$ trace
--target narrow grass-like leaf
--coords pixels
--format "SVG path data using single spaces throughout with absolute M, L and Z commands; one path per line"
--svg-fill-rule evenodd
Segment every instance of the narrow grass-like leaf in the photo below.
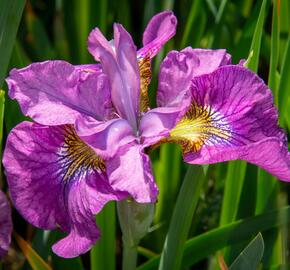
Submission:
M 176 145 L 172 144 L 166 144 L 161 146 L 160 151 L 160 157 L 158 165 L 156 172 L 156 181 L 160 190 L 158 198 L 158 202 L 156 206 L 156 211 L 154 221 L 155 224 L 161 223 L 164 225 L 158 230 L 158 234 L 156 236 L 158 240 L 157 242 L 158 248 L 162 249 L 162 245 L 169 226 L 169 221 L 171 217 L 174 206 L 175 199 L 177 195 L 180 184 L 180 170 L 181 154 L 180 147 Z
M 223 15 L 224 17 L 224 12 L 225 12 L 228 1 L 229 0 L 221 0 L 220 3 L 217 13 L 216 17 L 215 18 L 215 25 L 214 30 L 209 40 L 208 46 L 209 48 L 216 47 L 216 45 L 221 35 L 217 35 L 216 33 L 220 31 L 220 27 L 222 23 Z
M 186 241 L 183 255 L 182 264 L 184 268 L 192 265 L 225 247 L 229 245 L 233 245 L 250 239 L 253 234 L 257 234 L 258 232 L 262 232 L 271 228 L 289 223 L 290 210 L 290 206 L 287 206 L 274 211 L 269 212 L 242 220 L 236 221 L 228 225 L 211 230 Z M 161 256 L 158 256 L 138 267 L 138 270 L 152 270 L 157 268 Z
M 201 0 L 195 0 L 197 1 L 193 1 L 191 7 L 189 14 L 187 18 L 186 24 L 182 39 L 181 43 L 180 48 L 184 48 L 187 43 L 189 36 L 189 35 L 191 31 L 198 14 L 199 13 L 201 8 L 202 2 Z
M 259 58 L 261 45 L 263 30 L 264 23 L 266 15 L 266 7 L 268 0 L 263 0 L 260 11 L 259 15 L 255 29 L 254 35 L 252 41 L 250 52 L 253 51 L 253 55 L 250 60 L 248 64 L 248 68 L 249 68 L 255 72 L 257 72 L 258 68 Z
M 280 112 L 282 116 L 286 114 L 287 110 L 287 105 L 289 97 L 290 89 L 290 75 L 289 77 L 290 71 L 290 35 L 289 35 L 287 44 L 281 69 L 281 73 L 279 89 L 278 94 L 278 104 Z
M 25 257 L 28 261 L 30 265 L 33 270 L 52 270 L 52 269 L 36 252 L 21 236 L 16 233 L 14 233 L 14 236 L 21 250 Z
M 244 182 L 244 176 L 245 178 L 247 164 L 243 161 L 237 160 L 238 161 L 233 161 L 228 164 L 227 176 L 226 176 L 224 193 L 223 198 L 221 214 L 220 219 L 220 227 L 231 222 L 234 221 L 237 213 L 239 204 L 240 202 L 240 198 Z
M 262 258 L 264 250 L 264 243 L 262 235 L 259 233 L 249 244 L 241 253 L 235 260 L 231 266 L 230 265 L 229 270 L 242 270 L 253 269 L 257 269 L 258 266 Z
M 112 270 L 116 269 L 115 256 L 115 250 L 116 252 L 115 243 L 115 235 L 116 231 L 115 224 L 116 226 L 115 215 L 115 203 L 113 202 L 108 203 L 96 217 L 97 224 L 101 231 L 101 238 L 97 242 L 90 252 L 91 262 L 91 270 Z
M 4 91 L 0 89 L 0 160 L 2 160 L 2 148 L 3 130 L 4 111 L 5 101 L 5 95 Z M 2 181 L 2 166 L 0 166 L 0 188 L 1 188 L 3 184 Z
M 3 127 L 4 111 L 5 97 L 5 93 L 4 91 L 0 89 L 0 158 L 2 161 L 2 147 L 3 131 Z
M 25 14 L 27 29 L 28 27 L 29 42 L 30 46 L 33 51 L 33 53 L 38 60 L 42 60 L 53 59 L 55 58 L 55 53 L 50 41 L 47 33 L 41 21 L 35 14 L 31 6 L 28 2 Z
M 158 255 L 154 252 L 150 250 L 140 246 L 139 245 L 137 249 L 138 253 L 138 254 L 142 255 L 148 259 L 152 259 L 154 257 Z
M 17 31 L 21 17 L 25 2 L 24 0 L 1 0 L 0 3 L 0 88 L 2 87 L 4 76 L 5 78 L 6 73 L 13 47 Z
M 203 167 L 195 165 L 191 165 L 188 169 L 187 173 L 185 177 L 180 191 L 178 197 L 171 220 L 170 226 L 168 232 L 165 242 L 160 261 L 159 270 L 176 270 L 180 269 L 182 257 L 185 241 L 186 241 L 192 220 L 200 195 L 200 194 L 205 178 Z
M 279 57 L 279 46 L 280 32 L 280 28 L 279 13 L 280 13 L 278 1 L 281 1 L 279 0 L 277 1 L 273 1 L 273 8 L 272 21 L 271 42 L 271 47 L 270 64 L 268 81 L 268 85 L 273 92 L 274 97 L 276 102 L 276 104 L 278 104 L 277 87 L 277 78 L 276 74 L 278 65 Z
M 85 0 L 81 1 L 75 0 L 63 0 L 64 24 L 66 33 L 69 43 L 70 56 L 73 63 L 79 64 L 82 63 L 87 63 L 92 59 L 89 54 L 87 50 L 87 37 L 90 29 L 89 24 L 90 0 Z

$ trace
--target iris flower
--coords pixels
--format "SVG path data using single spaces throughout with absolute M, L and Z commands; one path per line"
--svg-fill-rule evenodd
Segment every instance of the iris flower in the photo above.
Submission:
M 3 192 L 0 189 L 0 258 L 6 255 L 7 252 L 10 244 L 11 239 L 12 227 L 11 210 L 8 201 L 5 196 Z
M 154 16 L 149 23 L 144 33 L 143 40 L 144 47 L 137 51 L 131 37 L 121 25 L 114 24 L 114 41 L 107 41 L 97 28 L 92 31 L 88 40 L 89 50 L 101 64 L 75 66 L 63 61 L 48 61 L 34 64 L 22 69 L 13 69 L 7 81 L 9 88 L 9 96 L 19 102 L 22 112 L 36 122 L 22 122 L 11 131 L 7 139 L 3 162 L 6 172 L 12 200 L 20 213 L 32 224 L 43 229 L 54 229 L 58 227 L 69 234 L 51 247 L 55 253 L 63 257 L 75 257 L 89 250 L 99 237 L 100 233 L 95 223 L 95 216 L 109 200 L 121 200 L 130 196 L 140 203 L 155 202 L 158 191 L 153 178 L 149 157 L 142 151 L 149 145 L 158 141 L 176 114 L 179 114 L 179 108 L 174 107 L 167 110 L 159 109 L 149 110 L 147 90 L 151 75 L 150 60 L 175 33 L 176 19 L 172 13 L 167 11 Z M 156 119 L 153 127 L 149 118 Z
M 171 51 L 162 63 L 160 69 L 157 99 L 158 107 L 151 110 L 148 105 L 148 87 L 151 77 L 150 60 L 175 33 L 176 19 L 171 12 L 165 11 L 153 17 L 144 32 L 143 41 L 144 47 L 137 51 L 131 37 L 120 24 L 114 24 L 114 40 L 108 41 L 97 28 L 92 31 L 88 39 L 89 51 L 100 64 L 73 66 L 63 61 L 50 61 L 33 64 L 23 69 L 12 70 L 8 79 L 10 97 L 18 101 L 24 114 L 32 118 L 35 122 L 24 122 L 15 127 L 8 137 L 4 158 L 4 162 L 12 199 L 19 212 L 32 224 L 43 229 L 52 229 L 59 227 L 69 234 L 53 246 L 54 252 L 63 257 L 73 257 L 88 251 L 100 235 L 94 217 L 109 200 L 121 200 L 130 196 L 139 203 L 155 203 L 158 192 L 151 170 L 150 160 L 145 150 L 155 147 L 163 143 L 177 143 L 182 146 L 186 162 L 199 164 L 220 162 L 235 159 L 243 159 L 260 166 L 283 180 L 290 181 L 290 164 L 285 135 L 277 124 L 277 113 L 270 90 L 258 76 L 241 65 L 232 65 L 230 55 L 224 50 L 206 50 L 187 48 L 179 52 Z

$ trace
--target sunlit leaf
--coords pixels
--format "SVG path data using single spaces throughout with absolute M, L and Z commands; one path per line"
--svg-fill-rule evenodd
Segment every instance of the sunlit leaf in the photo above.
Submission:
M 52 269 L 37 253 L 21 236 L 16 233 L 14 233 L 14 236 L 18 244 L 18 245 L 22 251 L 22 252 L 29 263 L 33 270 L 52 270 Z

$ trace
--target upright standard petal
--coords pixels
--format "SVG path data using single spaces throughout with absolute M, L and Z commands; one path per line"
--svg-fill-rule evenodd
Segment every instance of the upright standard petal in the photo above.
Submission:
M 18 211 L 32 224 L 43 229 L 54 229 L 59 226 L 63 231 L 68 232 L 68 236 L 58 242 L 52 249 L 61 257 L 75 257 L 89 250 L 100 235 L 95 223 L 94 215 L 98 213 L 106 202 L 124 197 L 121 193 L 117 194 L 110 186 L 105 175 L 105 163 L 91 148 L 81 141 L 74 130 L 72 125 L 54 126 L 49 127 L 29 122 L 23 122 L 13 129 L 8 138 L 3 161 L 13 202 Z
M 155 183 L 154 178 L 152 173 L 151 164 L 149 156 L 144 153 L 142 145 L 135 144 L 135 145 L 128 147 L 124 149 L 122 154 L 118 155 L 111 159 L 106 162 L 107 168 L 107 172 L 110 184 L 115 191 L 121 192 L 125 192 L 134 198 L 133 199 L 139 203 L 152 203 L 156 202 L 158 191 L 158 189 Z
M 114 28 L 114 38 L 113 43 L 109 43 L 102 34 L 98 28 L 94 29 L 90 34 L 88 40 L 89 51 L 95 58 L 100 60 L 104 71 L 108 76 L 110 81 L 112 101 L 120 117 L 128 120 L 135 132 L 137 132 L 137 119 L 139 112 L 140 90 L 140 77 L 137 59 L 136 48 L 131 37 L 121 25 L 115 23 Z
M 138 52 L 138 58 L 148 57 L 152 58 L 159 52 L 166 42 L 174 36 L 176 31 L 177 20 L 172 11 L 165 11 L 156 15 L 151 19 L 146 28 L 143 35 L 143 46 Z
M 271 92 L 260 78 L 252 72 L 241 66 L 224 66 L 209 74 L 195 77 L 192 82 L 192 103 L 187 113 L 170 133 L 172 140 L 180 143 L 183 147 L 185 154 L 185 160 L 190 163 L 195 163 L 199 164 L 220 162 L 235 159 L 243 159 L 262 167 L 282 180 L 290 181 L 290 162 L 286 144 L 286 139 L 284 133 L 278 126 L 277 119 L 277 111 L 274 106 Z
M 193 78 L 200 75 L 210 73 L 217 69 L 218 67 L 231 64 L 231 59 L 230 55 L 226 53 L 226 50 L 216 50 L 194 49 L 188 47 L 179 52 L 177 51 L 171 51 L 164 60 L 161 65 L 159 75 L 159 81 L 157 97 L 157 102 L 158 106 L 177 106 L 181 104 L 185 94 L 189 89 Z
M 49 125 L 73 124 L 76 119 L 79 115 L 87 115 L 99 120 L 110 117 L 112 110 L 112 105 L 110 97 L 109 84 L 107 77 L 103 74 L 99 68 L 83 66 L 75 66 L 63 61 L 47 61 L 40 63 L 35 63 L 23 69 L 13 69 L 7 79 L 9 90 L 9 95 L 12 99 L 16 99 L 19 103 L 23 113 L 39 123 Z
M 3 192 L 0 189 L 0 258 L 6 255 L 7 252 L 11 241 L 12 227 L 11 209 L 7 199 Z

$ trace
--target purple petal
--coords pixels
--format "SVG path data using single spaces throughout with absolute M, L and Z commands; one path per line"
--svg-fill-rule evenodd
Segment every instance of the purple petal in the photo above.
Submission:
M 110 97 L 109 86 L 107 77 L 96 67 L 92 67 L 88 69 L 81 66 L 76 67 L 64 61 L 47 61 L 40 63 L 35 63 L 23 69 L 13 69 L 7 79 L 9 90 L 9 96 L 19 102 L 23 113 L 41 124 L 54 125 L 67 124 L 74 123 L 75 119 L 80 115 L 87 115 L 100 120 L 106 118 L 111 114 L 112 108 Z
M 121 25 L 115 23 L 114 28 L 114 44 L 112 45 L 108 42 L 102 34 L 99 29 L 95 29 L 90 33 L 88 41 L 89 50 L 96 59 L 100 59 L 104 72 L 108 75 L 111 86 L 111 94 L 114 105 L 119 115 L 123 118 L 128 120 L 135 132 L 137 131 L 137 118 L 139 111 L 140 87 L 140 77 L 137 59 L 136 48 L 131 37 Z
M 138 203 L 152 203 L 156 201 L 158 193 L 158 189 L 154 181 L 154 178 L 152 172 L 150 160 L 148 155 L 144 154 L 142 145 L 135 145 L 129 147 L 123 151 L 123 153 L 106 162 L 107 168 L 107 172 L 110 184 L 115 191 L 122 192 L 126 192 L 130 194 Z
M 127 121 L 123 119 L 114 119 L 104 122 L 95 121 L 94 119 L 90 118 L 79 118 L 76 124 L 76 131 L 80 138 L 93 148 L 94 148 L 95 152 L 103 158 L 106 159 L 113 157 L 120 149 L 126 145 L 130 144 L 136 140 L 131 127 Z
M 186 154 L 184 158 L 186 162 L 194 164 L 208 164 L 238 159 L 244 160 L 261 167 L 262 168 L 277 177 L 278 179 L 289 182 L 290 180 L 290 156 L 287 147 L 278 139 L 273 137 L 261 141 L 243 146 L 237 147 L 233 147 L 219 146 L 221 147 L 209 146 L 203 147 L 199 152 Z
M 228 65 L 231 63 L 230 56 L 225 50 L 215 50 L 193 49 L 189 47 L 179 52 L 175 51 L 171 51 L 164 60 L 161 65 L 159 75 L 159 81 L 157 99 L 157 104 L 160 106 L 177 106 L 182 100 L 184 95 L 189 89 L 191 84 L 191 80 L 196 76 L 213 72 L 214 70 L 223 65 Z
M 146 28 L 143 35 L 143 46 L 138 52 L 138 58 L 141 57 L 141 58 L 148 57 L 152 58 L 159 52 L 166 42 L 174 36 L 176 31 L 177 20 L 172 11 L 165 11 L 156 15 L 151 19 Z
M 0 189 L 0 258 L 6 255 L 7 252 L 10 245 L 11 240 L 12 228 L 11 209 L 7 199 L 3 192 Z
M 171 135 L 178 135 L 179 139 L 192 140 L 192 152 L 185 155 L 185 161 L 192 163 L 212 163 L 235 159 L 243 159 L 262 167 L 283 180 L 290 180 L 290 168 L 289 155 L 286 146 L 286 139 L 284 133 L 278 126 L 278 115 L 273 103 L 273 98 L 271 92 L 261 79 L 255 74 L 249 70 L 241 66 L 224 66 L 209 74 L 193 78 L 192 95 L 193 102 L 190 110 L 180 123 L 171 131 Z M 182 133 L 182 129 L 187 132 Z
M 53 229 L 59 227 L 70 234 L 53 247 L 57 254 L 64 257 L 74 257 L 87 251 L 93 244 L 99 236 L 99 232 L 94 222 L 94 215 L 98 213 L 106 202 L 123 198 L 123 194 L 116 194 L 109 185 L 104 172 L 105 168 L 104 162 L 95 154 L 93 150 L 79 139 L 71 125 L 49 127 L 29 122 L 23 122 L 13 129 L 8 138 L 4 155 L 3 163 L 5 167 L 11 196 L 15 206 L 25 219 L 35 226 L 45 229 Z
M 188 106 L 188 101 L 183 103 L 184 106 L 176 107 L 160 107 L 153 109 L 149 111 L 142 117 L 139 130 L 140 130 L 142 144 L 148 146 L 153 144 L 165 137 L 168 137 L 170 131 L 176 124 L 184 114 L 184 113 Z

